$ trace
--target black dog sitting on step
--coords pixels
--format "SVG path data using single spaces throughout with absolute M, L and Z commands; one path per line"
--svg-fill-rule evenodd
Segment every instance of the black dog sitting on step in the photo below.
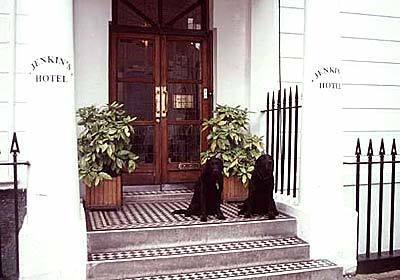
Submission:
M 269 155 L 262 155 L 257 159 L 255 163 L 255 167 L 249 184 L 249 193 L 248 197 L 244 202 L 238 215 L 245 215 L 245 217 L 249 217 L 254 214 L 267 215 L 269 219 L 274 219 L 279 213 L 277 210 L 275 202 L 273 198 L 274 183 L 273 168 L 273 158 Z
M 194 215 L 201 216 L 201 221 L 207 221 L 207 215 L 216 215 L 217 219 L 225 219 L 225 218 L 220 208 L 221 200 L 221 196 L 223 188 L 223 177 L 222 173 L 223 169 L 223 164 L 222 160 L 215 158 L 207 160 L 200 177 L 194 188 L 194 193 L 188 209 L 181 209 L 173 211 L 172 214 L 184 214 L 188 216 Z

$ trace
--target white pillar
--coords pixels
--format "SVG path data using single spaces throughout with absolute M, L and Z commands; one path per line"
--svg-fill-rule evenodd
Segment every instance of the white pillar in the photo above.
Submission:
M 29 28 L 31 52 L 31 60 L 27 63 L 31 76 L 31 88 L 28 99 L 29 128 L 27 146 L 28 158 L 31 163 L 28 186 L 27 219 L 21 234 L 21 275 L 27 279 L 85 279 L 84 267 L 85 263 L 85 229 L 81 213 L 78 182 L 76 132 L 74 86 L 73 0 L 36 0 L 31 3 L 29 14 Z
M 341 143 L 343 130 L 341 114 L 342 103 L 341 74 L 345 70 L 341 68 L 340 35 L 340 13 L 338 0 L 305 0 L 304 74 L 303 113 L 302 130 L 302 144 L 300 177 L 301 183 L 300 204 L 306 215 L 307 232 L 304 233 L 311 245 L 311 257 L 318 258 L 328 258 L 343 266 L 347 270 L 356 265 L 356 243 L 355 238 L 356 226 L 354 212 L 349 210 L 345 209 L 343 198 L 342 170 L 343 152 Z

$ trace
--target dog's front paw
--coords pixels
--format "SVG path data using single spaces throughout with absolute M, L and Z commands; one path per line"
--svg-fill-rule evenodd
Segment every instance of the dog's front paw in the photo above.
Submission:
M 246 212 L 244 216 L 246 218 L 251 218 L 251 216 L 250 212 Z
M 276 218 L 277 214 L 276 216 L 275 213 L 268 213 L 267 215 L 269 220 L 270 218 L 271 220 Z
M 222 213 L 218 213 L 220 214 L 217 214 L 216 218 L 219 220 L 225 220 L 226 218 Z
M 200 221 L 203 222 L 207 222 L 207 217 L 205 216 L 201 216 Z

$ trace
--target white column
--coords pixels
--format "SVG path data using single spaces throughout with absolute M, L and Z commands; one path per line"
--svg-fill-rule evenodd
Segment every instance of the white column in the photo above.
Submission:
M 343 200 L 342 171 L 343 152 L 341 143 L 343 129 L 341 111 L 342 106 L 341 73 L 346 70 L 341 68 L 340 33 L 340 13 L 338 0 L 305 0 L 305 7 L 304 74 L 304 81 L 301 162 L 300 176 L 301 184 L 300 201 L 301 207 L 306 213 L 305 223 L 307 228 L 305 234 L 311 246 L 311 258 L 329 258 L 348 269 L 355 265 L 356 249 L 355 235 L 356 229 L 354 212 L 345 209 Z
M 84 242 L 85 230 L 81 217 L 78 181 L 75 109 L 74 84 L 73 4 L 72 0 L 37 0 L 31 2 L 29 28 L 31 47 L 31 60 L 26 62 L 30 72 L 31 89 L 29 93 L 28 101 L 29 127 L 27 145 L 28 159 L 31 163 L 28 186 L 27 221 L 22 232 L 21 251 L 21 275 L 27 279 L 85 279 L 84 267 L 85 263 L 85 246 Z

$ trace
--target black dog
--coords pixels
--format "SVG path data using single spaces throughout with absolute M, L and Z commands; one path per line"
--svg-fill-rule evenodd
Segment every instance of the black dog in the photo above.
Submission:
M 225 219 L 225 218 L 220 208 L 221 200 L 221 196 L 223 189 L 223 177 L 222 173 L 223 169 L 223 163 L 220 159 L 212 158 L 206 162 L 201 175 L 194 188 L 194 194 L 188 209 L 182 209 L 173 211 L 172 214 L 185 214 L 186 216 L 197 215 L 201 215 L 201 221 L 207 221 L 207 215 L 215 215 L 219 219 Z
M 274 219 L 279 213 L 277 210 L 275 202 L 273 198 L 274 183 L 273 168 L 273 158 L 269 155 L 262 155 L 256 160 L 255 165 L 254 171 L 253 171 L 249 186 L 249 193 L 248 197 L 244 202 L 239 212 L 239 216 L 243 214 L 247 217 L 249 217 L 253 214 L 267 215 L 269 219 Z

